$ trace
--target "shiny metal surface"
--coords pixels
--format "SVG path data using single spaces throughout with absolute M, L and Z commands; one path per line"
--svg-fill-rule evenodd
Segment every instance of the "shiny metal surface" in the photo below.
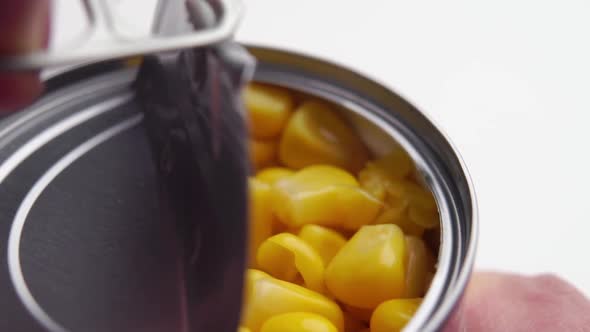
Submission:
M 377 82 L 347 69 L 326 61 L 294 53 L 259 47 L 249 47 L 250 52 L 259 60 L 255 80 L 281 85 L 326 99 L 342 107 L 343 112 L 349 113 L 349 118 L 356 119 L 356 127 L 361 129 L 361 134 L 375 151 L 386 137 L 392 138 L 406 150 L 413 159 L 425 183 L 435 194 L 441 217 L 441 242 L 437 272 L 423 303 L 404 331 L 435 331 L 440 329 L 456 308 L 470 276 L 475 255 L 477 238 L 477 209 L 474 189 L 465 166 L 458 153 L 449 140 L 426 116 L 398 95 Z M 370 142 L 370 137 L 378 138 Z
M 162 222 L 173 225 L 177 237 L 179 265 L 182 271 L 182 310 L 185 315 L 182 331 L 233 331 L 239 322 L 242 302 L 243 272 L 246 268 L 248 220 L 247 177 L 250 171 L 246 140 L 247 131 L 240 91 L 250 78 L 252 60 L 243 47 L 234 43 L 225 43 L 210 47 L 171 52 L 144 57 L 134 86 L 137 100 L 145 114 L 144 123 L 157 171 Z
M 106 2 L 101 0 L 85 0 L 85 8 L 87 12 L 90 25 L 84 38 L 80 38 L 80 44 L 64 49 L 41 51 L 25 55 L 5 56 L 0 56 L 0 70 L 30 70 L 81 63 L 92 62 L 142 54 L 146 54 L 208 45 L 231 39 L 241 17 L 243 8 L 240 0 L 228 0 L 206 1 L 216 14 L 216 24 L 209 28 L 184 34 L 164 35 L 156 34 L 140 38 L 126 38 L 117 33 L 115 18 Z M 184 22 L 177 15 L 179 5 L 185 6 L 183 0 L 160 0 L 158 12 L 162 15 L 156 19 L 156 30 L 183 31 L 181 27 L 190 17 L 186 17 Z M 193 4 L 206 0 L 187 0 L 189 8 L 203 7 L 198 4 Z M 172 15 L 176 15 L 175 21 L 166 18 Z M 171 27 L 172 23 L 177 23 L 178 27 Z
M 477 243 L 477 209 L 474 190 L 463 162 L 447 137 L 421 112 L 395 93 L 371 79 L 329 62 L 298 54 L 272 49 L 250 46 L 249 50 L 259 62 L 254 76 L 256 80 L 284 86 L 326 99 L 338 105 L 355 123 L 360 133 L 374 151 L 378 152 L 383 141 L 395 141 L 408 151 L 415 162 L 424 182 L 435 193 L 441 216 L 442 227 L 438 269 L 431 288 L 414 318 L 406 327 L 406 331 L 438 331 L 457 308 L 471 273 Z M 127 69 L 109 73 L 108 81 L 120 87 L 114 95 L 130 93 L 125 87 L 135 79 L 135 70 Z M 55 82 L 67 82 L 76 77 L 69 72 L 54 78 Z M 88 97 L 99 98 L 103 93 L 97 90 Z M 36 116 L 53 113 L 46 110 L 42 112 L 35 112 Z M 70 94 L 81 93 L 80 88 L 66 93 Z M 98 74 L 94 71 L 87 78 Z M 29 119 L 27 123 L 35 122 Z

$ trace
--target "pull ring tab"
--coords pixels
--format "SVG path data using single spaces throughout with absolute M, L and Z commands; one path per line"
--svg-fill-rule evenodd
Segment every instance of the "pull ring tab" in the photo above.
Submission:
M 215 24 L 205 29 L 187 31 L 181 34 L 174 35 L 170 33 L 158 34 L 152 31 L 149 36 L 136 38 L 126 38 L 117 33 L 116 28 L 118 24 L 116 16 L 104 0 L 84 0 L 84 8 L 87 13 L 90 26 L 82 39 L 75 45 L 70 46 L 66 49 L 44 50 L 21 55 L 0 56 L 0 70 L 38 70 L 50 67 L 70 65 L 106 60 L 143 54 L 147 54 L 211 45 L 231 39 L 237 27 L 243 12 L 243 5 L 240 0 L 210 0 L 206 1 L 215 12 L 217 18 Z M 165 15 L 169 6 L 177 6 L 180 2 L 183 6 L 184 1 L 170 0 L 159 0 L 157 14 Z M 156 24 L 166 22 L 170 23 L 170 19 L 156 17 Z M 100 42 L 96 41 L 100 34 Z

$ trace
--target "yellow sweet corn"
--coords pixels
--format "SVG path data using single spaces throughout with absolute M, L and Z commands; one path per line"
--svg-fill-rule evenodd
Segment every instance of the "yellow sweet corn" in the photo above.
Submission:
M 306 312 L 318 314 L 326 318 L 335 326 L 338 331 L 342 330 L 344 325 L 343 320 L 343 314 L 339 306 L 335 302 L 320 294 L 301 286 L 274 278 L 262 271 L 249 269 L 246 274 L 245 291 L 245 304 L 242 311 L 242 320 L 241 325 L 250 329 L 254 332 L 258 332 L 265 321 L 274 316 L 281 314 L 293 312 Z
M 258 139 L 268 139 L 278 137 L 285 126 L 292 112 L 294 105 L 294 101 L 292 96 L 287 90 L 277 87 L 255 83 L 251 83 L 244 90 L 244 97 L 245 105 L 250 117 L 251 131 L 252 136 Z
M 274 316 L 267 320 L 262 326 L 260 332 L 339 332 L 332 322 L 320 315 L 314 313 L 304 312 L 292 312 Z
M 415 224 L 425 228 L 431 228 L 438 227 L 440 222 L 438 211 L 434 209 L 429 210 L 420 208 L 420 207 L 410 205 L 408 212 L 408 216 L 409 220 Z
M 412 172 L 413 167 L 413 163 L 407 154 L 402 149 L 397 149 L 392 151 L 388 154 L 378 159 L 367 162 L 364 168 L 358 173 L 359 181 L 364 188 L 380 200 L 385 200 L 386 196 L 386 192 L 391 182 L 402 179 Z
M 431 192 L 423 188 L 417 184 L 413 182 L 409 181 L 404 181 L 404 187 L 405 193 L 406 193 L 411 204 L 416 206 L 422 209 L 429 210 L 434 210 L 437 208 L 436 203 L 434 197 Z
M 249 206 L 249 245 L 250 267 L 254 261 L 259 245 L 272 234 L 273 216 L 271 206 L 271 200 L 272 194 L 271 187 L 267 184 L 260 181 L 254 178 L 249 178 L 249 197 L 250 201 Z
M 439 226 L 439 217 L 434 196 L 427 190 L 404 178 L 410 175 L 413 168 L 412 162 L 405 152 L 398 148 L 384 157 L 368 163 L 359 173 L 359 182 L 364 189 L 385 203 L 383 215 L 377 223 L 394 223 L 399 225 L 403 230 L 409 234 L 420 236 L 425 228 L 433 228 Z
M 416 236 L 421 236 L 424 232 L 424 228 L 418 225 L 410 220 L 407 214 L 408 212 L 407 205 L 404 201 L 403 203 L 397 205 L 393 205 L 389 204 L 384 208 L 379 216 L 375 219 L 374 224 L 395 224 L 401 228 L 404 234 Z
M 282 179 L 275 183 L 274 211 L 279 220 L 292 227 L 299 227 L 306 224 L 317 224 L 325 226 L 338 226 L 347 229 L 355 230 L 362 226 L 370 223 L 376 218 L 382 205 L 379 201 L 360 188 L 358 183 L 354 177 L 346 171 L 332 166 L 322 165 L 317 165 L 305 168 L 290 176 Z
M 414 314 L 421 302 L 420 297 L 415 299 L 395 299 L 386 301 L 380 304 L 375 310 L 371 318 L 370 327 L 370 332 L 396 332 L 401 330 L 407 324 Z
M 262 170 L 256 174 L 256 178 L 261 181 L 269 184 L 273 185 L 280 180 L 286 177 L 293 175 L 295 172 L 290 169 L 282 167 L 269 167 L 271 168 L 266 168 Z
M 325 282 L 328 289 L 337 299 L 349 305 L 361 308 L 373 308 L 385 300 L 402 296 L 405 289 L 405 266 L 406 246 L 403 232 L 398 226 L 391 224 L 363 226 L 336 255 L 327 267 L 325 274 Z
M 276 161 L 277 149 L 278 146 L 276 141 L 264 141 L 260 140 L 250 139 L 249 144 L 250 161 L 256 170 L 273 165 Z
M 439 217 L 435 201 L 433 196 L 430 192 L 407 180 L 389 180 L 384 190 L 385 194 L 384 207 L 380 216 L 376 219 L 375 223 L 394 223 L 401 227 L 404 232 L 411 235 L 421 236 L 425 229 L 431 229 L 439 226 Z
M 324 264 L 320 256 L 311 245 L 294 235 L 289 233 L 280 233 L 265 240 L 260 246 L 257 252 L 257 265 L 264 271 L 279 279 L 292 282 L 296 282 L 297 273 L 300 274 L 306 287 L 312 290 L 320 293 L 324 293 L 324 284 L 323 280 L 324 270 Z
M 347 240 L 338 232 L 322 226 L 309 224 L 302 227 L 298 234 L 299 238 L 308 243 L 312 247 L 313 247 L 320 256 L 326 267 L 339 250 L 345 245 Z
M 337 166 L 355 172 L 361 169 L 368 158 L 368 150 L 356 135 L 351 127 L 327 104 L 316 101 L 306 101 L 296 109 L 285 129 L 280 140 L 279 155 L 280 160 L 289 167 L 298 169 L 317 164 L 327 164 Z
M 368 160 L 369 152 L 360 138 L 332 105 L 316 100 L 304 100 L 299 106 L 294 103 L 303 96 L 291 94 L 287 89 L 254 83 L 245 88 L 244 97 L 251 122 L 250 157 L 257 175 L 250 179 L 250 266 L 262 270 L 247 270 L 242 321 L 238 332 L 387 332 L 399 331 L 411 318 L 428 288 L 435 271 L 435 258 L 428 248 L 437 251 L 440 234 L 438 209 L 433 194 L 418 184 L 420 177 L 407 153 L 399 146 L 375 160 Z M 388 145 L 382 145 L 377 154 L 388 150 Z
M 287 176 L 294 174 L 295 172 L 287 168 L 279 167 L 269 167 L 271 168 L 266 168 L 257 173 L 255 178 L 257 183 L 263 183 L 269 186 L 262 186 L 270 189 L 275 182 Z M 271 224 L 272 234 L 265 233 L 265 237 L 260 241 L 256 240 L 256 249 L 263 240 L 272 235 L 284 232 L 291 231 L 287 226 L 275 218 L 272 212 L 272 201 L 267 200 L 271 195 L 267 195 L 262 201 L 261 205 L 257 207 L 265 211 L 265 216 L 271 215 L 272 220 Z M 256 251 L 254 251 L 250 254 L 256 256 Z M 269 220 L 265 218 L 264 220 Z
M 428 275 L 433 269 L 431 262 L 430 254 L 424 243 L 420 238 L 413 236 L 406 236 L 407 257 L 406 286 L 404 297 L 409 298 L 415 298 L 423 296 L 425 291 Z
M 404 184 L 405 193 L 409 202 L 408 216 L 411 221 L 420 226 L 426 228 L 433 228 L 438 227 L 440 222 L 436 202 L 432 193 L 416 184 L 406 180 Z

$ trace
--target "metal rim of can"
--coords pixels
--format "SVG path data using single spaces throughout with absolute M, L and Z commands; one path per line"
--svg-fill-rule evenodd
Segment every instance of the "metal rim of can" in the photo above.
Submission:
M 477 233 L 477 209 L 474 189 L 465 165 L 459 154 L 446 135 L 423 113 L 410 104 L 406 99 L 374 80 L 337 64 L 306 55 L 270 48 L 245 45 L 258 61 L 253 80 L 280 85 L 323 98 L 368 119 L 394 138 L 413 158 L 426 183 L 434 193 L 441 215 L 442 230 L 438 269 L 430 289 L 418 311 L 407 326 L 405 331 L 433 331 L 441 329 L 458 304 L 469 279 L 475 257 Z M 73 82 L 106 72 L 117 82 L 131 81 L 134 75 L 133 70 L 119 71 L 130 66 L 119 60 L 82 67 L 56 75 L 50 79 L 50 90 L 59 90 Z M 32 109 L 7 124 L 1 131 L 7 133 L 19 123 L 37 116 L 36 112 Z M 129 93 L 124 89 L 120 93 Z

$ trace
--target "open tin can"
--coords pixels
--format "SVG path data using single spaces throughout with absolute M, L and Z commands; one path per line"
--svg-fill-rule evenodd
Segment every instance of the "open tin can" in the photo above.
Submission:
M 119 54 L 101 46 L 98 52 L 89 46 L 70 53 L 0 58 L 0 68 L 37 68 L 74 59 L 95 62 L 62 72 L 48 79 L 44 96 L 30 107 L 0 122 L 0 235 L 5 245 L 0 247 L 0 331 L 203 331 L 218 330 L 232 332 L 240 317 L 242 274 L 246 267 L 247 209 L 245 200 L 246 168 L 241 166 L 247 138 L 238 98 L 244 78 L 279 86 L 327 101 L 336 106 L 376 156 L 392 145 L 402 147 L 415 162 L 418 180 L 434 194 L 440 218 L 437 268 L 426 296 L 404 331 L 438 331 L 450 320 L 461 319 L 460 300 L 470 276 L 475 254 L 477 231 L 477 210 L 473 187 L 461 157 L 443 133 L 427 117 L 399 95 L 371 79 L 336 64 L 308 56 L 265 47 L 245 46 L 257 63 L 254 72 L 242 47 L 223 38 L 234 29 L 238 15 L 223 15 L 218 29 L 164 41 L 164 48 L 150 40 L 123 46 L 114 38 Z M 168 203 L 179 216 L 194 214 L 193 205 L 214 206 L 209 212 L 230 223 L 210 223 L 206 231 L 180 227 L 180 232 L 161 220 L 160 179 L 163 173 L 173 174 L 170 181 L 180 187 L 186 182 L 203 183 L 203 178 L 192 178 L 190 164 L 169 156 L 197 156 L 189 152 L 206 138 L 209 153 L 218 156 L 223 147 L 239 146 L 236 152 L 203 167 L 202 171 L 227 184 L 235 183 L 234 204 L 223 210 L 223 200 L 200 193 L 208 204 L 189 202 L 180 190 Z M 221 141 L 211 140 L 210 127 L 228 124 L 217 120 L 212 104 L 219 110 L 232 110 L 233 131 L 225 131 Z M 184 3 L 175 1 L 176 7 L 166 11 L 164 26 L 176 30 L 176 18 Z M 141 70 L 137 59 L 94 61 L 139 53 L 138 48 L 158 55 L 144 57 Z M 199 44 L 203 49 L 177 57 L 176 48 Z M 231 1 L 210 1 L 221 9 L 234 8 Z M 150 59 L 157 59 L 147 80 L 142 79 Z M 166 81 L 167 94 L 158 94 L 158 80 Z M 180 240 L 190 244 L 188 251 L 178 253 Z M 189 135 L 194 126 L 202 125 L 203 115 L 212 126 L 204 125 Z M 192 64 L 191 71 L 183 72 L 182 60 Z M 209 20 L 198 20 L 193 25 L 209 26 Z M 195 105 L 201 109 L 197 116 L 190 109 Z M 194 99 L 191 88 L 203 92 Z M 176 100 L 177 89 L 186 91 Z M 219 251 L 224 262 L 214 260 Z
M 167 258 L 172 248 L 156 240 L 166 231 L 158 221 L 155 173 L 148 142 L 142 127 L 143 117 L 131 86 L 137 74 L 137 66 L 128 61 L 117 60 L 85 66 L 55 76 L 47 82 L 48 90 L 43 98 L 26 110 L 2 122 L 0 129 L 0 234 L 4 239 L 0 261 L 4 267 L 0 274 L 0 307 L 3 311 L 0 331 L 168 331 L 181 330 L 174 266 Z M 441 234 L 437 270 L 429 290 L 414 317 L 406 327 L 405 331 L 436 331 L 442 329 L 449 319 L 460 319 L 460 300 L 470 276 L 475 254 L 477 233 L 477 211 L 474 191 L 465 166 L 456 150 L 442 132 L 426 116 L 397 94 L 376 82 L 341 66 L 315 58 L 270 48 L 247 46 L 248 51 L 258 60 L 253 80 L 285 87 L 327 100 L 339 106 L 370 147 L 378 153 L 379 145 L 387 141 L 401 145 L 414 160 L 424 185 L 434 193 L 441 219 Z M 19 243 L 9 242 L 8 236 L 18 231 Z M 21 273 L 14 279 L 15 258 Z M 233 320 L 238 318 L 238 312 L 228 314 Z

